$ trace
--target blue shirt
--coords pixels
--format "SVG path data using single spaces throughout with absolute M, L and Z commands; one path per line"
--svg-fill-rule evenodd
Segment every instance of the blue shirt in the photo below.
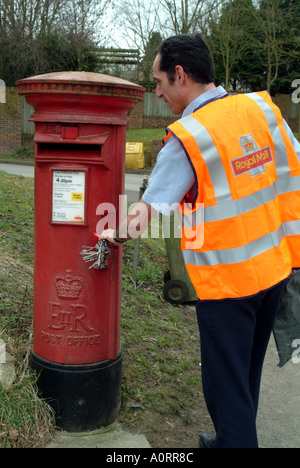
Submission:
M 149 180 L 149 184 L 142 198 L 147 203 L 164 215 L 168 216 L 172 215 L 186 194 L 193 191 L 193 187 L 195 183 L 195 176 L 185 153 L 178 141 L 172 135 L 166 142 L 164 146 L 158 154 L 156 166 L 153 170 Z M 182 115 L 184 117 L 191 114 L 200 106 L 215 98 L 220 98 L 226 94 L 225 90 L 222 85 L 199 96 L 187 106 Z M 300 162 L 300 144 L 295 138 L 291 130 L 284 120 L 284 125 L 296 151 Z

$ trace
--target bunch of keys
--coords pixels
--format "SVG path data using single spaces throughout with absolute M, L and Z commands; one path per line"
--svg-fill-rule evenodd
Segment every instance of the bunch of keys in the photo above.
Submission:
M 107 240 L 99 239 L 98 243 L 94 247 L 82 246 L 83 250 L 80 254 L 82 255 L 84 261 L 88 263 L 90 262 L 94 262 L 89 268 L 89 270 L 93 268 L 97 270 L 106 269 L 107 267 L 107 261 L 110 256 L 110 249 Z

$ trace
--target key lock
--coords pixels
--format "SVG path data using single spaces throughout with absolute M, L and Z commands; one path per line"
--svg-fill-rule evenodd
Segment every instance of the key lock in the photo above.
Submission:
M 110 249 L 107 240 L 99 239 L 98 243 L 94 247 L 82 246 L 81 254 L 83 259 L 86 263 L 94 262 L 89 268 L 89 270 L 93 268 L 97 270 L 108 269 L 108 259 L 110 256 Z

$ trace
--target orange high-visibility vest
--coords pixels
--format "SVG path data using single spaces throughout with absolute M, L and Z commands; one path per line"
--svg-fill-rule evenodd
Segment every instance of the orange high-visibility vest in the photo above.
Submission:
M 274 105 L 267 92 L 239 95 L 230 95 L 207 104 L 190 115 L 168 126 L 166 140 L 171 134 L 178 140 L 186 153 L 195 175 L 197 192 L 192 200 L 189 193 L 181 203 L 182 223 L 182 248 L 185 265 L 199 298 L 203 300 L 215 300 L 250 296 L 274 286 L 289 275 L 293 267 L 300 267 L 300 164 L 297 154 L 285 129 L 282 116 L 278 107 Z

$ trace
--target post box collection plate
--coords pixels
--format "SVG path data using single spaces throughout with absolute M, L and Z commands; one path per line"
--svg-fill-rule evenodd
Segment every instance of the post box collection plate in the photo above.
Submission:
M 69 171 L 53 170 L 52 216 L 52 222 L 75 223 L 85 223 L 85 172 L 75 171 Z

